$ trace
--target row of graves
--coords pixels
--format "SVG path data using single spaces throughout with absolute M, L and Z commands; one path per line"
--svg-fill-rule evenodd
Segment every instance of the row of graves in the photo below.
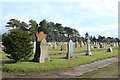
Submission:
M 104 48 L 105 45 L 109 45 L 106 43 L 91 43 L 95 45 L 93 46 L 91 46 L 91 44 L 90 39 L 88 34 L 86 34 L 86 41 L 85 43 L 81 41 L 82 42 L 75 41 L 77 42 L 73 42 L 71 39 L 67 42 L 47 42 L 46 39 L 47 35 L 42 32 L 41 31 L 38 35 L 37 33 L 37 42 L 34 42 L 34 48 L 33 50 L 35 54 L 34 57 L 33 61 L 36 62 L 42 63 L 46 62 L 50 62 L 50 58 L 48 54 L 48 46 L 53 47 L 54 50 L 55 48 L 56 50 L 57 46 L 62 46 L 60 47 L 61 49 L 60 48 L 61 51 L 65 50 L 65 47 L 69 47 L 67 48 L 66 59 L 70 59 L 75 58 L 74 54 L 74 50 L 73 49 L 78 47 L 82 47 L 83 45 L 87 45 L 87 50 L 85 55 L 92 56 L 92 53 L 90 49 L 93 48 Z M 110 47 L 111 48 L 107 49 L 107 52 L 113 52 L 112 48 Z M 118 43 L 112 43 L 111 46 L 118 46 Z

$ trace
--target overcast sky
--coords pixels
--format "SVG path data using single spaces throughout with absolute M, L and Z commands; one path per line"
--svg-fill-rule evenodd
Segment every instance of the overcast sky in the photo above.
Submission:
M 7 31 L 5 27 L 4 27 L 9 20 L 13 18 L 17 19 L 21 21 L 24 21 L 28 23 L 29 20 L 32 19 L 36 20 L 38 23 L 44 19 L 45 19 L 50 22 L 59 23 L 60 23 L 64 26 L 70 27 L 74 28 L 78 30 L 83 37 L 86 32 L 87 32 L 91 35 L 97 36 L 100 35 L 108 37 L 108 36 L 113 37 L 118 37 L 118 1 L 120 0 L 22 0 L 1 0 L 0 3 L 0 17 L 3 19 L 0 19 L 0 22 L 2 22 L 0 25 L 0 33 L 3 33 Z

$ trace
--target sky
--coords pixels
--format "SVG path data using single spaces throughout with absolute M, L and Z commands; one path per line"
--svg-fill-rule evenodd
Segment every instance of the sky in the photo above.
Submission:
M 118 37 L 118 4 L 119 0 L 1 0 L 0 3 L 0 18 L 1 16 L 0 23 L 1 21 L 0 28 L 0 34 L 7 32 L 7 30 L 5 26 L 7 22 L 11 19 L 17 19 L 21 21 L 25 21 L 26 23 L 30 23 L 28 22 L 31 18 L 32 19 L 38 22 L 38 23 L 44 19 L 45 19 L 49 22 L 60 23 L 65 27 L 65 26 L 69 27 L 74 28 L 79 31 L 79 32 L 81 36 L 85 36 L 85 34 L 87 31 L 90 35 L 97 36 L 99 35 L 107 37 Z

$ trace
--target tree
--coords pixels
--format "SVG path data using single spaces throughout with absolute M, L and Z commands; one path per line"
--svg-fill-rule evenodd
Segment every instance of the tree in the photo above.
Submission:
M 69 39 L 70 38 L 74 35 L 73 32 L 74 34 L 73 30 L 74 31 L 73 29 L 69 27 L 65 27 L 64 29 L 65 31 L 65 33 Z
M 17 29 L 13 29 L 11 30 L 9 31 L 11 32 L 3 34 L 2 38 L 3 44 L 5 47 L 3 51 L 7 54 L 9 54 L 8 58 L 15 60 L 15 62 L 19 62 L 23 59 L 29 59 L 27 58 L 31 57 L 32 53 L 31 52 L 33 48 L 31 42 L 32 39 L 31 38 L 28 32 Z
M 46 35 L 47 34 L 48 37 L 51 37 L 52 35 L 52 26 L 49 24 L 48 23 L 45 19 L 39 23 L 38 33 L 39 32 L 43 31 Z

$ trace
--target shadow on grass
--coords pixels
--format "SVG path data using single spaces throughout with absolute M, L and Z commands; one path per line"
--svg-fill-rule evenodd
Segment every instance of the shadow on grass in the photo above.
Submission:
M 16 62 L 12 60 L 3 60 L 1 61 L 0 62 L 3 64 L 11 64 Z
M 14 60 L 3 60 L 1 61 L 0 62 L 0 63 L 5 64 L 12 64 L 16 63 Z M 31 60 L 22 60 L 24 61 L 20 61 L 23 62 L 34 62 Z M 16 62 L 18 63 L 20 62 Z

